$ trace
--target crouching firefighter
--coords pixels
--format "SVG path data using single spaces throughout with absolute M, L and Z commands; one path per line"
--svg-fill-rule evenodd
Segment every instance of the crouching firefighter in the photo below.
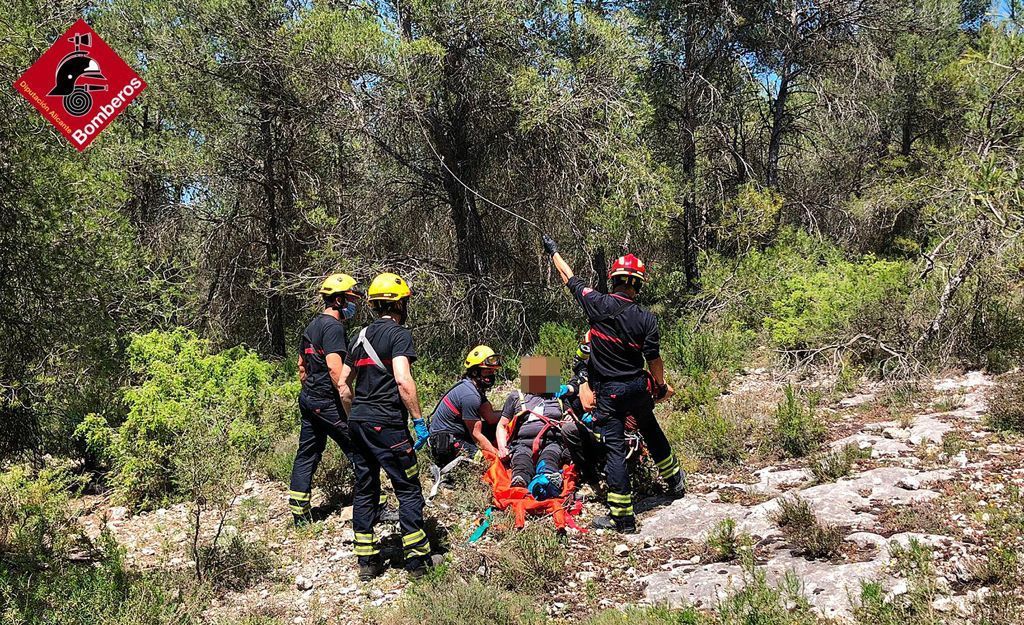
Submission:
M 407 572 L 416 577 L 426 573 L 430 552 L 430 545 L 424 530 L 423 508 L 424 504 L 414 443 L 407 426 L 409 416 L 418 424 L 422 423 L 421 409 L 410 367 L 416 358 L 411 331 L 405 327 L 411 290 L 405 281 L 395 274 L 385 273 L 374 278 L 367 292 L 367 299 L 378 318 L 358 334 L 347 357 L 344 372 L 343 402 L 351 403 L 349 421 L 352 437 L 355 492 L 353 507 L 353 523 L 355 535 L 355 553 L 358 557 L 360 579 L 367 580 L 384 573 L 384 566 L 375 532 L 376 512 L 381 492 L 380 469 L 387 473 L 399 502 L 399 517 Z
M 669 396 L 674 392 L 665 380 L 663 361 L 660 356 L 658 323 L 654 315 L 637 304 L 636 299 L 646 278 L 646 268 L 640 260 L 631 254 L 617 258 L 610 271 L 612 294 L 604 294 L 585 286 L 559 254 L 555 242 L 545 234 L 543 244 L 563 282 L 583 309 L 590 323 L 591 353 L 588 363 L 589 383 L 595 394 L 594 418 L 606 447 L 605 469 L 608 486 L 608 501 L 610 516 L 595 520 L 595 526 L 613 527 L 623 533 L 636 533 L 632 490 L 627 464 L 627 449 L 625 433 L 627 415 L 633 416 L 671 497 L 682 497 L 685 493 L 684 474 L 653 412 L 654 402 Z M 645 359 L 649 371 L 644 370 Z
M 497 372 L 501 366 L 501 358 L 488 346 L 480 345 L 471 349 L 464 362 L 464 376 L 458 383 L 446 392 L 434 410 L 429 427 L 429 443 L 432 460 L 439 467 L 445 467 L 461 455 L 477 460 L 482 452 L 497 454 L 497 449 L 493 441 L 494 431 L 498 419 L 485 393 L 495 384 Z
M 298 399 L 301 417 L 299 444 L 292 470 L 288 495 L 290 508 L 296 525 L 300 526 L 311 522 L 311 482 L 325 449 L 328 436 L 336 442 L 351 462 L 352 458 L 351 438 L 339 391 L 343 386 L 343 362 L 348 352 L 345 323 L 355 315 L 360 295 L 356 289 L 356 280 L 347 274 L 338 273 L 330 276 L 323 282 L 318 292 L 322 296 L 324 308 L 305 328 L 299 344 L 298 369 L 302 387 Z
M 521 390 L 510 394 L 503 407 L 497 433 L 499 459 L 511 462 L 511 487 L 528 488 L 536 500 L 545 500 L 560 495 L 563 484 L 561 468 L 569 459 L 562 437 L 563 406 L 561 400 L 555 397 L 559 384 L 559 363 L 556 359 L 540 357 L 522 358 L 520 372 Z

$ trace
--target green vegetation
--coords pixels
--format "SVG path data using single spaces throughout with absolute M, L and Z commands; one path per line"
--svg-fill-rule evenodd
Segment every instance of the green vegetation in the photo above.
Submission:
M 812 559 L 818 558 L 831 559 L 839 555 L 843 540 L 843 534 L 840 528 L 819 521 L 807 502 L 798 496 L 780 498 L 778 508 L 770 517 L 778 525 L 787 541 L 805 556 Z
M 997 383 L 990 393 L 988 399 L 989 403 L 988 422 L 993 429 L 1020 432 L 1024 432 L 1024 373 L 1018 372 L 1003 375 L 998 378 Z
M 414 368 L 426 412 L 455 380 L 467 348 L 484 341 L 506 354 L 509 380 L 520 356 L 532 351 L 568 361 L 584 328 L 583 316 L 539 252 L 538 229 L 551 234 L 581 280 L 602 291 L 609 262 L 625 250 L 639 254 L 651 270 L 641 301 L 659 316 L 663 355 L 677 395 L 657 410 L 682 460 L 709 468 L 733 468 L 748 459 L 814 457 L 818 481 L 842 478 L 856 459 L 852 452 L 820 453 L 826 426 L 813 398 L 790 388 L 776 410 L 731 405 L 720 397 L 738 370 L 782 363 L 796 370 L 837 373 L 834 392 L 851 391 L 862 375 L 891 385 L 886 405 L 894 418 L 909 419 L 915 380 L 932 369 L 968 367 L 1003 373 L 1024 365 L 1024 167 L 1024 43 L 1021 2 L 894 1 L 861 3 L 530 2 L 518 0 L 304 2 L 220 0 L 58 1 L 6 5 L 0 35 L 0 84 L 10 85 L 82 15 L 147 81 L 149 88 L 83 153 L 70 149 L 31 105 L 9 88 L 0 91 L 0 419 L 0 553 L 4 623 L 189 623 L 210 595 L 264 578 L 269 564 L 260 546 L 224 533 L 232 500 L 254 471 L 287 480 L 295 444 L 297 336 L 318 308 L 314 289 L 325 274 L 347 270 L 364 285 L 382 269 L 402 273 L 416 289 L 409 321 L 420 357 Z M 195 528 L 212 518 L 216 530 L 189 541 L 196 570 L 187 580 L 128 572 L 116 549 L 83 540 L 70 516 L 72 500 L 86 487 L 138 510 L 185 502 Z M 401 622 L 540 622 L 528 601 L 454 575 L 429 580 L 405 607 Z M 751 570 L 752 591 L 728 600 L 718 615 L 651 610 L 658 622 L 805 622 L 809 618 L 787 588 L 770 588 Z M 1024 376 L 1011 372 L 991 393 L 990 425 L 1010 438 L 1024 430 Z M 332 444 L 315 480 L 330 505 L 348 500 L 352 472 Z M 535 557 L 533 575 L 544 576 L 559 550 L 550 537 L 511 533 Z M 790 540 L 808 553 L 831 554 L 834 533 L 813 523 Z M 489 503 L 479 481 L 466 479 L 452 508 L 474 517 Z M 912 623 L 914 615 L 880 601 L 864 592 L 874 623 Z M 1015 532 L 1020 518 L 993 510 L 993 530 Z M 952 456 L 966 443 L 949 435 L 942 450 Z M 734 537 L 723 526 L 721 552 L 731 554 Z M 364 307 L 348 329 L 370 321 Z M 433 602 L 431 592 L 466 600 Z M 954 409 L 954 396 L 935 405 Z
M 379 622 L 389 625 L 467 625 L 484 622 L 500 625 L 543 625 L 547 618 L 539 611 L 528 593 L 505 590 L 486 585 L 475 577 L 464 579 L 448 567 L 439 567 L 430 573 L 423 581 L 413 585 L 401 599 L 397 608 L 381 616 Z
M 705 540 L 703 560 L 714 562 L 728 562 L 738 558 L 744 549 L 752 549 L 752 538 L 747 534 L 736 531 L 736 521 L 728 517 L 717 524 L 709 533 Z
M 858 460 L 872 457 L 870 448 L 862 449 L 854 444 L 847 444 L 840 449 L 818 455 L 811 459 L 810 469 L 815 479 L 820 483 L 833 482 L 850 474 L 854 463 Z
M 784 391 L 784 399 L 776 407 L 774 424 L 772 424 L 769 444 L 780 453 L 792 457 L 802 457 L 817 449 L 822 442 L 826 431 L 826 426 L 816 412 L 817 397 L 811 395 L 805 399 L 793 386 L 787 385 Z

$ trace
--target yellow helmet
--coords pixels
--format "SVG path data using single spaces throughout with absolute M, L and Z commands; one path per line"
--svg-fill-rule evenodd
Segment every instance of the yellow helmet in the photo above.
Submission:
M 374 278 L 369 287 L 367 294 L 367 299 L 371 301 L 398 301 L 404 298 L 411 296 L 412 292 L 406 281 L 397 275 L 392 273 L 383 273 Z
M 355 293 L 356 280 L 348 274 L 340 273 L 336 273 L 327 277 L 318 291 L 319 294 L 328 296 L 343 293 Z
M 478 345 L 469 352 L 464 363 L 464 367 L 467 371 L 476 366 L 496 369 L 501 367 L 501 357 L 496 354 L 493 349 L 486 345 Z

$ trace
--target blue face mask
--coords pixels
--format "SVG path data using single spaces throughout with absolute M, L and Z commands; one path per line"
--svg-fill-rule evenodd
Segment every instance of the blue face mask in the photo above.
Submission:
M 347 302 L 344 308 L 341 309 L 341 314 L 344 319 L 350 319 L 355 316 L 357 310 L 357 306 L 355 302 Z

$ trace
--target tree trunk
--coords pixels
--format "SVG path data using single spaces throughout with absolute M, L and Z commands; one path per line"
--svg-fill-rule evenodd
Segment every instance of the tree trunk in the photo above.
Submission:
M 900 154 L 905 157 L 910 156 L 912 150 L 913 138 L 913 115 L 915 103 L 911 96 L 908 100 L 901 131 L 901 143 Z
M 780 79 L 778 93 L 771 105 L 772 116 L 766 168 L 766 182 L 769 187 L 778 188 L 779 162 L 782 140 L 787 126 L 787 114 L 786 109 L 790 84 L 788 75 L 782 75 Z
M 283 307 L 283 300 L 280 288 L 281 236 L 280 217 L 278 211 L 276 181 L 274 173 L 274 149 L 272 113 L 269 106 L 262 107 L 260 127 L 263 144 L 263 182 L 267 215 L 266 228 L 266 268 L 268 273 L 266 319 L 270 342 L 271 354 L 280 357 L 286 356 Z

